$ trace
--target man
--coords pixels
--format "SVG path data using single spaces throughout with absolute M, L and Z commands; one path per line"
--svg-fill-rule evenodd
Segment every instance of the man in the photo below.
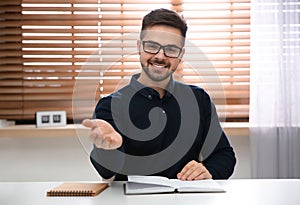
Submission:
M 152 11 L 144 17 L 140 37 L 137 44 L 142 70 L 140 74 L 133 75 L 130 84 L 99 101 L 95 109 L 95 119 L 91 120 L 87 119 L 82 122 L 84 126 L 91 128 L 90 140 L 94 143 L 94 148 L 91 154 L 91 161 L 98 172 L 104 179 L 125 180 L 131 174 L 164 176 L 170 178 L 177 178 L 182 180 L 223 179 L 229 178 L 233 172 L 236 161 L 234 152 L 218 120 L 214 105 L 205 91 L 198 87 L 177 82 L 173 78 L 173 74 L 176 70 L 185 52 L 184 46 L 187 29 L 186 22 L 175 12 L 165 9 L 158 9 Z

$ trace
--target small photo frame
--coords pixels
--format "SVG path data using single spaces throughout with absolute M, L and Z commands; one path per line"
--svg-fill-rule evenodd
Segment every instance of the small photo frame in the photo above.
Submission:
M 53 122 L 54 123 L 61 123 L 61 115 L 57 114 L 56 114 L 52 116 Z
M 66 126 L 67 122 L 66 115 L 66 111 L 38 111 L 40 112 L 36 112 L 36 126 L 39 127 L 43 127 Z
M 42 124 L 49 123 L 50 123 L 50 115 L 43 115 L 42 114 L 41 119 Z

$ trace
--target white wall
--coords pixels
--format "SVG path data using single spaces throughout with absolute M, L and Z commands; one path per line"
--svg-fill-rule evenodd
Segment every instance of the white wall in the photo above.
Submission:
M 43 137 L 40 138 L 36 137 L 29 138 L 31 137 L 20 138 L 22 137 L 8 138 L 4 137 L 0 138 L 0 181 L 80 181 L 99 180 L 100 178 L 90 163 L 88 153 L 84 150 L 77 137 L 58 137 Z M 237 154 L 237 164 L 235 172 L 232 178 L 250 178 L 250 162 L 249 137 L 241 137 L 235 136 L 229 138 Z
M 231 136 L 233 137 L 229 137 L 230 142 L 234 149 L 236 154 L 237 159 L 237 163 L 235 169 L 235 171 L 231 178 L 237 178 L 235 179 L 242 178 L 251 178 L 251 166 L 250 143 L 249 136 Z

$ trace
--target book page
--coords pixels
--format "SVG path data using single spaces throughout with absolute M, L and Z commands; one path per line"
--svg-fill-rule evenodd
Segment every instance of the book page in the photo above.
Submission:
M 159 176 L 145 176 L 131 175 L 133 176 L 128 176 L 128 182 L 132 182 L 146 184 L 150 184 L 164 186 L 172 186 L 172 184 L 168 178 Z
M 170 179 L 171 182 L 174 187 L 180 192 L 224 192 L 225 190 L 215 181 L 211 179 L 201 180 L 186 181 L 175 179 Z
M 206 180 L 202 180 L 186 181 L 175 179 L 169 179 L 165 177 L 157 176 L 139 176 L 136 175 L 132 176 L 128 176 L 128 181 L 126 184 L 126 194 L 138 194 L 155 193 L 178 192 L 225 192 L 225 190 L 215 181 L 211 179 Z
M 163 186 L 155 184 L 138 183 L 132 182 L 127 182 L 125 185 L 125 194 L 144 194 L 161 193 L 168 193 L 173 192 L 176 190 L 172 187 L 168 186 Z

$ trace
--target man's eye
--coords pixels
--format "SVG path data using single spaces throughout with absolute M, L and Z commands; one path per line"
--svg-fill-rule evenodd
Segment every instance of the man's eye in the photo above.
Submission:
M 174 47 L 166 47 L 166 51 L 168 52 L 172 52 L 173 53 L 178 52 L 178 48 Z
M 155 44 L 148 44 L 148 48 L 151 49 L 155 50 L 159 48 L 159 46 Z

